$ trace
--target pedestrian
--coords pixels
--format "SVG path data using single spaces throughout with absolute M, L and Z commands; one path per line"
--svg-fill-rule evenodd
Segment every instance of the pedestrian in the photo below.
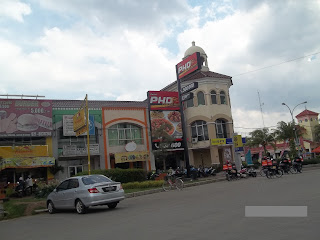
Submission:
M 33 181 L 31 175 L 28 175 L 28 178 L 26 180 L 26 191 L 30 191 L 30 194 L 34 193 L 33 192 Z

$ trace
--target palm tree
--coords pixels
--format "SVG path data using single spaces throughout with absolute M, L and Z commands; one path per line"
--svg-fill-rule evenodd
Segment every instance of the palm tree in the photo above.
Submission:
M 317 142 L 320 142 L 320 125 L 316 125 L 318 126 L 315 126 L 314 131 L 314 138 L 315 136 L 314 140 Z
M 274 140 L 274 138 L 270 132 L 269 134 L 269 129 L 267 128 L 262 128 L 264 129 L 259 129 L 255 130 L 249 134 L 252 136 L 248 138 L 247 143 L 246 145 L 250 147 L 255 147 L 261 145 L 263 146 L 264 151 L 264 155 L 267 155 L 267 151 L 266 146 L 273 142 Z
M 285 141 L 289 141 L 290 149 L 291 156 L 292 158 L 296 156 L 297 152 L 295 144 L 295 132 L 296 130 L 296 134 L 299 138 L 300 134 L 299 128 L 296 128 L 292 122 L 286 123 L 283 121 L 279 122 L 278 121 L 277 128 L 275 131 L 276 136 L 277 134 L 277 139 L 280 140 Z

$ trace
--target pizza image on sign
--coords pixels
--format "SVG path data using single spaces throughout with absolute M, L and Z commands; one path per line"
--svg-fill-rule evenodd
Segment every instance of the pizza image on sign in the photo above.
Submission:
M 169 135 L 171 135 L 173 134 L 175 129 L 172 123 L 169 121 L 165 119 L 152 119 L 151 122 L 151 128 L 153 133 L 158 130 L 160 129 L 164 129 L 162 130 Z

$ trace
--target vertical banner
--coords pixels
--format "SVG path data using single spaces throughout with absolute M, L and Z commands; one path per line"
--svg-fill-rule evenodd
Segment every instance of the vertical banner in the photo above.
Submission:
M 249 148 L 249 150 L 245 156 L 246 161 L 248 165 L 253 165 L 251 151 Z

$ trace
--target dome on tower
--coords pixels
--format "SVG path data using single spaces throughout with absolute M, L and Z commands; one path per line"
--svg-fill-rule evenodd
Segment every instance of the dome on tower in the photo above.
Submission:
M 185 51 L 184 58 L 186 58 L 186 57 L 191 55 L 196 52 L 199 52 L 201 56 L 202 55 L 203 55 L 207 56 L 205 52 L 201 47 L 197 46 L 195 46 L 195 42 L 193 40 L 192 45 L 192 46 Z
M 202 62 L 201 65 L 202 65 L 201 70 L 204 71 L 209 71 L 207 59 L 207 56 L 204 50 L 200 47 L 195 45 L 195 43 L 193 40 L 192 45 L 192 46 L 188 48 L 185 52 L 184 56 L 183 60 L 184 59 L 193 54 L 196 52 L 198 52 L 200 53 L 200 57 Z

